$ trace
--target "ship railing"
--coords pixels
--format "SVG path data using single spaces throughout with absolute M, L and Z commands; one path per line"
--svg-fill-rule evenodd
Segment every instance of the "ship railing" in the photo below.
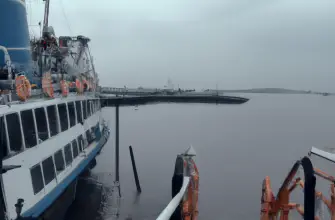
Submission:
M 172 215 L 180 204 L 184 196 L 187 191 L 188 186 L 190 182 L 190 177 L 186 177 L 186 175 L 183 179 L 183 184 L 178 194 L 174 196 L 167 206 L 166 207 L 160 214 L 156 220 L 169 220 Z
M 11 58 L 8 52 L 7 48 L 1 45 L 0 46 L 0 51 L 3 51 L 4 55 L 4 61 L 8 69 L 8 73 L 9 73 L 13 72 L 11 70 L 12 66 L 11 62 Z M 8 74 L 8 79 L 10 76 L 10 74 Z
M 296 210 L 304 220 L 310 220 L 335 219 L 335 177 L 317 168 L 313 168 L 310 158 L 306 156 L 303 159 L 296 162 L 285 179 L 276 196 L 273 195 L 270 183 L 270 179 L 268 176 L 264 179 L 262 188 L 261 209 L 261 213 L 260 220 L 270 220 L 275 219 L 280 215 L 282 219 L 289 219 L 290 211 Z M 322 150 L 313 147 L 309 153 L 309 156 L 314 155 L 335 163 L 335 154 L 326 152 Z M 316 190 L 316 177 L 318 177 L 329 182 L 330 182 L 330 196 L 323 195 L 321 191 Z M 297 188 L 302 188 L 304 195 L 304 201 L 303 205 L 290 201 L 291 193 Z M 304 177 L 297 176 L 297 174 L 301 166 L 304 172 Z M 324 213 L 323 206 L 327 207 L 328 213 Z M 325 214 L 329 218 L 325 218 Z
M 8 94 L 1 94 L 0 97 L 0 105 L 7 105 L 7 104 L 12 102 L 12 97 L 10 93 Z

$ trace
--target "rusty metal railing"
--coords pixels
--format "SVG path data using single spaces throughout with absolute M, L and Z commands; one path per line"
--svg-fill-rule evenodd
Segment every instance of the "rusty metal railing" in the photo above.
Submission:
M 280 188 L 276 197 L 274 197 L 270 184 L 270 179 L 267 175 L 263 182 L 261 204 L 261 220 L 272 220 L 276 219 L 280 215 L 280 220 L 287 220 L 289 215 L 290 210 L 295 209 L 303 216 L 305 220 L 314 220 L 315 212 L 314 208 L 315 206 L 315 178 L 312 163 L 308 157 L 304 157 L 303 159 L 296 162 L 287 176 L 285 180 Z M 301 165 L 304 171 L 304 208 L 301 207 L 301 205 L 294 203 L 290 203 L 290 193 L 295 189 L 298 184 L 302 182 L 300 177 L 294 180 L 294 178 Z
M 279 215 L 281 220 L 288 220 L 290 211 L 295 210 L 306 220 L 320 220 L 324 217 L 321 212 L 316 214 L 316 200 L 321 204 L 323 203 L 328 209 L 331 220 L 335 220 L 335 177 L 317 168 L 314 168 L 309 157 L 304 157 L 303 159 L 296 162 L 285 179 L 285 180 L 280 188 L 276 197 L 273 194 L 270 184 L 270 179 L 267 175 L 263 182 L 261 204 L 261 220 L 272 220 L 277 219 Z M 316 176 L 330 182 L 330 198 L 328 198 L 319 191 L 315 190 L 316 180 Z M 298 186 L 304 190 L 304 204 L 302 205 L 290 202 L 290 195 Z M 313 147 L 308 155 L 315 155 L 317 156 L 335 163 L 335 154 L 329 153 Z M 302 167 L 304 172 L 304 178 L 299 177 L 295 177 L 300 167 Z

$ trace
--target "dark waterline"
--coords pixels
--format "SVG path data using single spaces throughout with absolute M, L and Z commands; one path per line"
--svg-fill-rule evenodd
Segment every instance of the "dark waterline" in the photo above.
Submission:
M 120 216 L 122 220 L 129 216 L 133 219 L 155 219 L 171 198 L 171 180 L 176 154 L 183 152 L 192 143 L 198 154 L 196 160 L 200 173 L 199 214 L 199 219 L 259 219 L 261 186 L 262 180 L 266 175 L 270 175 L 273 189 L 277 190 L 289 170 L 296 160 L 307 154 L 308 150 L 313 146 L 323 148 L 335 146 L 335 116 L 335 97 L 328 97 L 308 95 L 263 95 L 246 95 L 252 99 L 243 105 L 166 104 L 139 106 L 137 112 L 134 107 L 120 108 L 120 180 L 122 194 Z M 98 164 L 91 174 L 108 189 L 112 186 L 114 175 L 114 137 L 112 136 L 98 159 Z M 129 153 L 129 145 L 133 146 L 138 171 L 143 193 L 136 198 L 136 191 Z M 115 109 L 106 107 L 104 114 L 111 126 L 114 135 L 114 119 Z M 104 219 L 111 219 L 112 208 L 106 205 L 102 215 Z M 80 213 L 80 209 L 73 211 Z

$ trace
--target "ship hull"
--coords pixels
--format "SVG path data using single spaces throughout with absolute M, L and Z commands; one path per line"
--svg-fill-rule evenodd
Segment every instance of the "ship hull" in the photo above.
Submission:
M 60 183 L 59 183 L 57 187 L 41 200 L 34 206 L 22 214 L 23 217 L 31 217 L 34 219 L 53 220 L 57 220 L 64 219 L 66 213 L 71 205 L 75 199 L 76 190 L 78 178 L 86 171 L 92 168 L 92 164 L 94 164 L 96 156 L 97 156 L 109 139 L 110 134 L 107 130 L 102 133 L 101 137 L 94 150 L 89 154 L 87 156 L 86 160 L 83 160 L 71 174 L 65 179 Z

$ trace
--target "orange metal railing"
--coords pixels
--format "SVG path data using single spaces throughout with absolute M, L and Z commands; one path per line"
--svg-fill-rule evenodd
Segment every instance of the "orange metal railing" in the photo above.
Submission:
M 278 192 L 277 196 L 275 197 L 271 188 L 270 176 L 265 177 L 262 188 L 261 209 L 260 220 L 276 220 L 280 215 L 280 220 L 288 220 L 290 211 L 296 210 L 305 220 L 321 220 L 323 216 L 319 216 L 315 215 L 315 199 L 321 200 L 325 204 L 328 209 L 331 220 L 335 220 L 335 178 L 327 173 L 317 168 L 313 168 L 312 164 L 308 157 L 304 157 L 301 161 L 297 161 L 292 168 Z M 329 199 L 319 191 L 315 191 L 315 186 L 316 176 L 330 182 L 330 194 Z M 290 202 L 290 194 L 298 187 L 304 189 L 304 204 L 302 205 L 298 203 Z M 295 177 L 300 166 L 302 166 L 304 171 L 305 176 L 303 180 L 301 177 Z

